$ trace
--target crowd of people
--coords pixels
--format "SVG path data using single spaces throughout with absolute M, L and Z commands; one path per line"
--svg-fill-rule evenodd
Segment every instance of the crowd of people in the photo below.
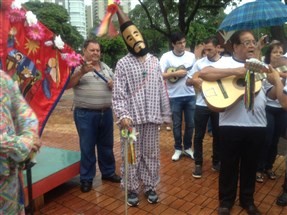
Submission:
M 230 39 L 233 51 L 232 56 L 222 56 L 218 38 L 213 36 L 203 41 L 203 57 L 198 60 L 192 52 L 186 50 L 186 36 L 180 32 L 173 32 L 170 38 L 171 50 L 163 54 L 160 59 L 149 53 L 144 39 L 139 30 L 122 11 L 118 9 L 117 14 L 119 19 L 122 36 L 129 53 L 118 61 L 114 73 L 101 59 L 101 45 L 97 40 L 87 39 L 83 46 L 83 64 L 77 67 L 71 76 L 67 88 L 73 88 L 74 96 L 74 119 L 78 134 L 81 155 L 80 166 L 80 180 L 82 193 L 91 191 L 96 173 L 96 160 L 103 180 L 119 183 L 128 190 L 127 204 L 133 208 L 139 205 L 139 193 L 143 191 L 149 203 L 156 204 L 159 200 L 156 190 L 159 180 L 160 159 L 159 140 L 159 126 L 163 123 L 171 124 L 174 140 L 174 151 L 171 157 L 171 161 L 179 161 L 182 154 L 194 160 L 194 168 L 190 174 L 197 179 L 202 178 L 203 154 L 203 139 L 206 132 L 209 118 L 212 126 L 212 170 L 219 172 L 219 202 L 218 215 L 230 215 L 239 189 L 239 204 L 248 214 L 257 215 L 261 214 L 254 202 L 255 182 L 263 183 L 265 174 L 271 180 L 276 180 L 276 174 L 272 168 L 276 158 L 278 141 L 287 120 L 287 86 L 286 73 L 279 73 L 276 69 L 287 65 L 282 43 L 273 40 L 270 44 L 263 44 L 263 37 L 257 42 L 252 32 L 247 30 L 241 30 L 234 33 Z M 37 138 L 37 119 L 9 77 L 0 70 L 1 80 L 1 102 L 1 145 L 0 196 L 10 196 L 3 204 L 3 212 L 11 213 L 24 211 L 23 194 L 19 192 L 21 185 L 18 173 L 21 167 L 22 162 L 31 157 L 31 153 L 39 150 L 40 144 Z M 220 112 L 209 106 L 202 88 L 204 82 L 214 82 L 232 77 L 244 78 L 248 76 L 253 77 L 252 64 L 248 59 L 257 58 L 263 46 L 267 46 L 264 61 L 269 66 L 258 69 L 257 73 L 266 72 L 266 80 L 254 80 L 253 84 L 261 83 L 255 94 L 251 92 L 249 100 L 240 97 L 237 101 Z M 117 175 L 113 147 L 114 142 L 113 133 L 113 113 L 121 130 L 136 130 L 136 137 L 134 141 L 134 161 L 127 166 L 121 164 L 121 176 Z M 287 169 L 282 193 L 277 200 L 277 205 L 287 206 Z M 121 136 L 121 154 L 124 162 L 126 139 Z M 251 90 L 246 88 L 246 94 Z
M 237 195 L 237 186 L 239 182 L 239 198 L 240 206 L 245 209 L 248 214 L 261 214 L 254 202 L 254 195 L 256 182 L 262 182 L 264 173 L 270 180 L 276 180 L 276 174 L 271 167 L 276 159 L 279 137 L 286 121 L 286 74 L 277 72 L 273 67 L 278 67 L 278 63 L 283 55 L 283 47 L 280 42 L 274 41 L 268 44 L 262 44 L 262 38 L 257 42 L 252 32 L 243 30 L 235 32 L 230 39 L 233 50 L 232 56 L 227 57 L 220 54 L 221 47 L 216 37 L 210 37 L 204 41 L 204 56 L 197 61 L 194 54 L 186 50 L 186 37 L 180 32 L 176 32 L 171 35 L 172 50 L 162 55 L 159 60 L 148 52 L 147 47 L 141 34 L 134 24 L 126 17 L 120 13 L 123 18 L 120 24 L 122 34 L 129 51 L 127 55 L 118 61 L 114 75 L 100 59 L 100 44 L 96 41 L 86 41 L 83 51 L 86 63 L 78 68 L 72 76 L 68 87 L 73 87 L 75 96 L 75 123 L 80 136 L 81 154 L 81 192 L 90 192 L 95 174 L 95 145 L 97 145 L 99 164 L 102 174 L 102 178 L 115 182 L 121 182 L 122 187 L 127 186 L 128 193 L 127 204 L 133 207 L 139 204 L 138 196 L 141 191 L 141 182 L 148 202 L 154 204 L 160 201 L 156 192 L 156 187 L 159 181 L 159 125 L 164 122 L 172 123 L 175 150 L 172 156 L 172 161 L 178 161 L 183 154 L 195 160 L 195 167 L 191 174 L 195 178 L 200 179 L 202 175 L 203 155 L 203 147 L 202 142 L 207 128 L 208 120 L 211 120 L 213 136 L 212 149 L 212 170 L 219 172 L 219 202 L 218 215 L 230 214 Z M 258 58 L 260 49 L 267 45 L 264 61 L 269 66 L 261 69 L 267 74 L 265 80 L 254 80 L 260 83 L 259 88 L 254 97 L 252 105 L 248 107 L 243 97 L 220 113 L 207 104 L 202 87 L 202 82 L 213 82 L 230 77 L 244 78 L 247 72 L 253 68 L 247 59 Z M 121 167 L 122 180 L 115 174 L 112 138 L 97 138 L 97 129 L 109 132 L 114 130 L 110 124 L 107 130 L 100 127 L 107 123 L 112 124 L 111 105 L 120 129 L 135 129 L 138 133 L 135 142 L 135 162 L 126 167 L 123 163 Z M 287 205 L 287 178 L 282 193 L 278 198 L 277 205 Z M 125 157 L 124 151 L 125 139 L 121 137 L 123 161 Z M 85 123 L 80 123 L 77 118 L 86 116 Z M 124 183 L 125 171 L 128 171 L 127 185 Z M 108 152 L 108 156 L 103 160 L 99 157 Z M 183 136 L 181 132 L 183 124 L 185 127 Z M 104 161 L 110 161 L 111 169 Z M 109 121 L 104 119 L 107 113 Z M 191 147 L 194 142 L 194 153 Z M 101 135 L 107 135 L 101 131 Z M 110 170 L 105 174 L 106 169 Z
M 266 79 L 275 85 L 271 85 L 264 81 L 261 88 L 254 98 L 252 110 L 247 110 L 243 98 L 220 113 L 219 119 L 220 151 L 220 159 L 221 165 L 219 175 L 219 205 L 218 214 L 229 214 L 234 204 L 236 197 L 238 180 L 239 182 L 239 201 L 241 206 L 245 209 L 248 214 L 261 214 L 254 203 L 254 197 L 256 178 L 256 172 L 258 168 L 258 161 L 261 149 L 265 139 L 267 121 L 265 108 L 267 97 L 274 99 L 276 96 L 276 91 L 277 85 L 283 85 L 278 77 L 275 77 L 273 69 L 269 67 L 270 73 Z M 248 31 L 237 31 L 230 38 L 233 50 L 233 57 L 225 58 L 215 63 L 210 67 L 203 68 L 200 73 L 200 77 L 209 81 L 215 81 L 232 75 L 242 77 L 246 76 L 246 60 L 252 58 L 256 58 L 257 50 L 258 45 L 252 32 Z

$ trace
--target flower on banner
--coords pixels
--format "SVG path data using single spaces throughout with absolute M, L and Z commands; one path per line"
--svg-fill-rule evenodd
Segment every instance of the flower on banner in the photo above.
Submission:
M 62 56 L 64 60 L 66 60 L 68 66 L 71 67 L 76 67 L 80 65 L 82 60 L 82 56 L 81 55 L 74 52 L 70 53 L 64 54 Z
M 35 24 L 31 26 L 26 27 L 27 33 L 27 35 L 30 39 L 35 40 L 42 40 L 42 39 L 44 36 L 44 31 L 42 27 L 37 23 L 38 24 Z
M 21 9 L 21 2 L 19 1 L 14 1 L 11 5 L 11 9 Z
M 19 88 L 23 96 L 36 113 L 39 121 L 39 134 L 41 135 L 48 119 L 64 91 L 65 87 L 74 68 L 81 64 L 82 57 L 64 43 L 60 35 L 56 35 L 38 20 L 36 16 L 33 12 L 25 10 L 18 1 L 4 0 L 0 12 L 0 67 L 15 80 L 19 84 Z
M 25 15 L 26 17 L 27 24 L 30 26 L 37 24 L 38 21 L 36 15 L 31 11 L 27 11 Z
M 21 21 L 25 20 L 25 11 L 22 10 L 17 8 L 12 8 L 9 13 L 9 19 L 11 23 L 23 22 Z
M 61 50 L 64 49 L 64 45 L 65 45 L 63 41 L 62 40 L 60 35 L 59 35 L 55 37 L 54 42 L 55 47 L 56 47 Z

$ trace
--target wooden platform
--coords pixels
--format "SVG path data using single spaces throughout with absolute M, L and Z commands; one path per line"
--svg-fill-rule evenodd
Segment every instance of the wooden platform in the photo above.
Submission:
M 42 147 L 39 154 L 36 156 L 37 163 L 32 169 L 33 199 L 37 199 L 40 198 L 40 205 L 44 203 L 43 200 L 43 196 L 45 193 L 62 184 L 79 174 L 80 164 L 80 152 L 61 149 L 48 147 Z M 25 194 L 27 200 L 28 197 L 26 171 L 24 171 L 24 176 Z

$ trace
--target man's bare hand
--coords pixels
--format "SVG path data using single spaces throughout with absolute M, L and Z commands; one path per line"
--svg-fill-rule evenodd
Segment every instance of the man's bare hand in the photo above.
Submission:
M 185 77 L 187 75 L 187 71 L 184 69 L 179 69 L 181 70 L 176 70 L 178 71 L 174 72 L 177 77 Z
M 128 118 L 124 118 L 120 121 L 120 125 L 122 129 L 127 129 L 131 127 L 132 127 L 132 121 Z
M 274 69 L 270 64 L 269 66 L 269 72 L 267 74 L 267 79 L 269 82 L 270 83 L 275 86 L 278 84 L 278 81 L 281 82 L 280 76 L 279 72 Z
M 198 91 L 202 89 L 201 88 L 203 80 L 200 78 L 196 78 L 194 79 L 193 80 L 193 84 L 194 88 Z
M 113 87 L 113 81 L 112 80 L 108 80 L 107 84 L 110 90 L 111 89 L 112 91 Z
M 81 70 L 80 70 L 83 75 L 89 72 L 94 70 L 94 64 L 93 66 L 90 62 L 86 62 L 83 66 L 82 64 Z
M 41 142 L 40 138 L 36 135 L 34 135 L 33 139 L 33 143 L 32 150 L 30 151 L 34 152 L 38 152 L 41 146 Z

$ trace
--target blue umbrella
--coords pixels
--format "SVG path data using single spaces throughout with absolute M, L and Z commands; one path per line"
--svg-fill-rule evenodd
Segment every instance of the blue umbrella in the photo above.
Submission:
M 217 30 L 223 30 L 228 31 L 244 29 L 253 29 L 263 27 L 272 26 L 276 26 L 284 24 L 287 20 L 287 6 L 279 0 L 258 0 L 253 2 L 247 3 L 239 7 L 238 7 L 225 17 L 220 26 Z

